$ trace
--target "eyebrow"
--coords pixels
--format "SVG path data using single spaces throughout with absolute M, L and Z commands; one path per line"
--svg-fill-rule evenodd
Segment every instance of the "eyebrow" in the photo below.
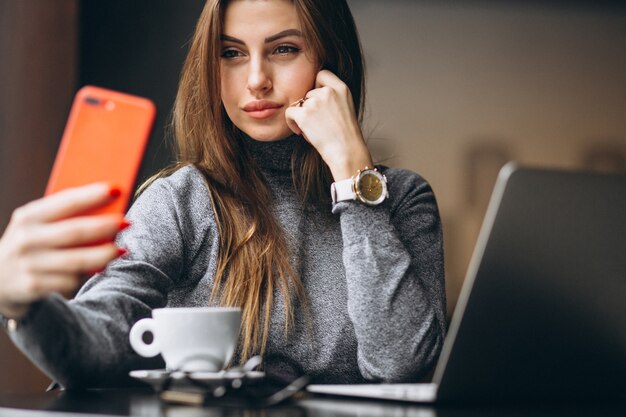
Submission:
M 287 29 L 264 39 L 264 43 L 270 43 L 284 37 L 292 36 L 296 36 L 301 37 L 303 36 L 301 31 L 296 29 Z M 219 37 L 223 41 L 227 41 L 240 44 L 245 44 L 242 40 L 228 35 L 223 34 Z

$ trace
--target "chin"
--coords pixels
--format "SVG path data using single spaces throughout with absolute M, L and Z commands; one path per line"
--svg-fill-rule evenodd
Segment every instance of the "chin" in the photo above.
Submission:
M 286 138 L 294 134 L 289 128 L 283 129 L 257 129 L 253 128 L 251 129 L 240 129 L 250 137 L 258 141 L 267 142 L 278 141 Z

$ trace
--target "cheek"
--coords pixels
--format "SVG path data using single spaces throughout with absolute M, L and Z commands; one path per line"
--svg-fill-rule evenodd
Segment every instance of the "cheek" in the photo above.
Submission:
M 226 71 L 222 71 L 221 76 L 221 98 L 225 108 L 228 110 L 233 107 L 237 105 L 237 95 L 235 77 L 230 72 Z
M 295 68 L 287 73 L 284 78 L 285 84 L 289 86 L 289 96 L 296 99 L 302 98 L 308 92 L 315 87 L 316 72 L 315 69 L 310 66 L 303 66 L 305 67 Z

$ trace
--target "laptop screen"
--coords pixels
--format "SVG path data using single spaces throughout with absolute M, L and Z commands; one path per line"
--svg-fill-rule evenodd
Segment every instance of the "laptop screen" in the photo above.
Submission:
M 626 237 L 626 174 L 613 175 L 532 169 L 506 165 L 500 173 L 477 244 L 434 380 L 439 384 L 438 399 L 470 400 L 480 398 L 525 399 L 623 397 L 626 392 Z

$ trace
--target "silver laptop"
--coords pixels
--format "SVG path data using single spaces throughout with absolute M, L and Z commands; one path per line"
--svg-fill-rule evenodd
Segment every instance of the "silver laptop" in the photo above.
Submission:
M 314 393 L 422 402 L 444 402 L 626 398 L 626 174 L 605 174 L 522 168 L 509 163 L 500 172 L 436 369 L 432 384 L 309 385 L 308 391 Z

